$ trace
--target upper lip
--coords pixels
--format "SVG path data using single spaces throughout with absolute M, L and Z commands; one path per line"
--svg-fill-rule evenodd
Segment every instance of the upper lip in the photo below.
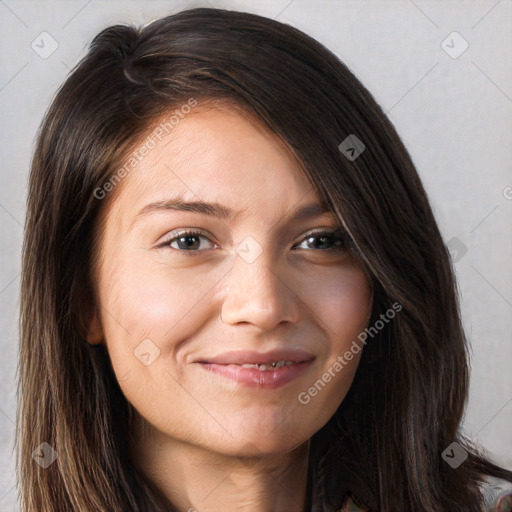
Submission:
M 194 362 L 217 364 L 267 364 L 282 361 L 291 361 L 296 363 L 309 362 L 316 357 L 312 354 L 300 349 L 294 349 L 288 348 L 286 349 L 275 349 L 267 352 L 245 351 L 231 351 L 223 353 L 213 357 L 199 359 Z

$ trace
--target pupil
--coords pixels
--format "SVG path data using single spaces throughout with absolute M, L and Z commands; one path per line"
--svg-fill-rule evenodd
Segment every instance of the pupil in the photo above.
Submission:
M 192 248 L 193 249 L 197 249 L 199 245 L 199 237 L 188 235 L 190 236 L 183 236 L 178 239 L 178 244 L 181 249 L 188 249 Z M 183 244 L 183 246 L 179 245 Z
M 327 249 L 331 246 L 339 247 L 343 246 L 343 240 L 334 238 L 333 236 L 327 236 L 312 236 L 308 238 L 308 244 L 312 247 L 318 249 Z
M 325 236 L 311 236 L 308 241 L 312 247 L 316 248 L 324 248 L 329 245 L 329 237 Z

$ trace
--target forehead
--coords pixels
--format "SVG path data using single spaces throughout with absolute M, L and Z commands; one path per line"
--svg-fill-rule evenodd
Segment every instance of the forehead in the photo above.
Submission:
M 183 117 L 170 133 L 153 145 L 119 184 L 114 203 L 119 207 L 127 204 L 132 212 L 138 211 L 150 202 L 165 201 L 177 196 L 191 200 L 202 200 L 217 201 L 250 210 L 268 206 L 269 201 L 280 202 L 283 206 L 297 203 L 305 194 L 310 203 L 317 197 L 294 156 L 282 141 L 255 119 L 236 110 L 222 109 L 197 110 Z M 140 144 L 134 147 L 132 155 L 140 152 Z

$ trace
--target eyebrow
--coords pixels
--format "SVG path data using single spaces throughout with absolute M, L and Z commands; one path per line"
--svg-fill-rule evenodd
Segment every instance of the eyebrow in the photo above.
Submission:
M 208 202 L 200 200 L 196 201 L 188 201 L 178 197 L 162 201 L 154 202 L 146 205 L 140 210 L 134 219 L 132 225 L 140 217 L 151 213 L 168 210 L 191 212 L 197 213 L 222 220 L 230 220 L 233 224 L 238 220 L 239 216 L 246 212 L 246 209 L 235 212 L 229 208 L 217 202 Z M 297 208 L 283 221 L 290 222 L 315 217 L 325 213 L 331 213 L 325 204 L 321 203 L 312 203 L 298 208 Z

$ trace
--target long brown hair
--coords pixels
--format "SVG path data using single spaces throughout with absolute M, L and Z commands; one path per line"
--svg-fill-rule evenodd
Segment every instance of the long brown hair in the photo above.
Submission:
M 103 345 L 92 347 L 84 341 L 84 331 L 94 298 L 89 277 L 95 249 L 95 229 L 102 201 L 100 192 L 125 163 L 130 148 L 148 134 L 157 119 L 195 99 L 204 105 L 219 99 L 253 114 L 288 145 L 313 187 L 348 231 L 374 288 L 373 323 L 398 300 L 403 310 L 367 343 L 351 389 L 333 418 L 312 437 L 309 473 L 313 501 L 327 511 L 339 505 L 342 489 L 351 488 L 371 511 L 469 512 L 482 510 L 480 485 L 487 474 L 512 480 L 512 473 L 490 463 L 459 431 L 468 392 L 468 348 L 462 327 L 453 268 L 423 188 L 407 150 L 376 101 L 342 62 L 316 41 L 291 26 L 248 13 L 203 8 L 184 11 L 139 28 L 117 24 L 96 35 L 87 54 L 59 90 L 40 128 L 30 176 L 23 258 L 20 331 L 18 434 L 18 478 L 23 511 L 54 512 L 70 511 L 127 512 L 176 510 L 133 465 L 127 456 L 133 410 L 121 392 Z M 454 441 L 469 454 L 457 470 L 449 466 L 440 455 Z M 339 149 L 340 144 L 353 134 L 364 144 L 364 150 L 356 159 Z M 57 459 L 45 468 L 35 462 L 35 449 L 51 457 L 54 449 Z

